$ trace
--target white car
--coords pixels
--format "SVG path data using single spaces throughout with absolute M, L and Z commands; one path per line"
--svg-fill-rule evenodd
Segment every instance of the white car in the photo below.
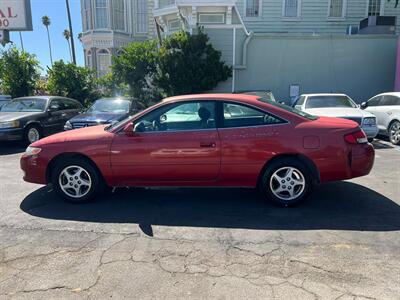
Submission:
M 378 95 L 372 98 L 366 102 L 362 103 L 361 108 L 375 115 L 377 119 L 378 128 L 381 134 L 389 136 L 391 143 L 395 145 L 400 145 L 400 92 L 395 92 L 391 93 L 386 93 Z
M 306 112 L 312 115 L 320 116 L 335 117 L 347 119 L 357 122 L 366 134 L 369 141 L 371 142 L 378 134 L 378 128 L 376 122 L 376 117 L 372 114 L 359 108 L 357 104 L 348 96 L 344 94 L 302 94 L 294 107 L 297 109 Z

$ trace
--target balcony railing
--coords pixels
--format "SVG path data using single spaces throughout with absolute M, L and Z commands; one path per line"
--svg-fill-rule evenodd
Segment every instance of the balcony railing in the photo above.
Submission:
M 396 21 L 396 17 L 392 16 L 371 16 L 367 18 L 366 18 L 361 21 L 360 22 L 360 33 L 379 34 L 394 34 L 395 32 Z

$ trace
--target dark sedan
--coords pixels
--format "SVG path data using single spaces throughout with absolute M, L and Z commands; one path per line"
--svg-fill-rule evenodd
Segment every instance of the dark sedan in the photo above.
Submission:
M 88 127 L 105 124 L 111 124 L 122 120 L 136 113 L 137 112 L 136 108 L 132 99 L 124 98 L 103 98 L 95 101 L 91 107 L 81 114 L 71 119 L 65 124 L 64 129 L 69 130 L 76 129 L 84 127 Z
M 76 100 L 55 96 L 37 96 L 33 97 L 29 97 L 17 98 L 6 104 L 1 108 L 0 115 L 0 141 L 23 141 L 27 144 L 33 143 L 45 136 L 62 131 L 65 122 L 81 112 L 83 108 L 81 104 Z

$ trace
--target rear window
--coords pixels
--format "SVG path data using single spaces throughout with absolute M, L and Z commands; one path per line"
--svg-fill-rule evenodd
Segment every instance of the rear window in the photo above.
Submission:
M 345 108 L 346 107 L 355 108 L 356 106 L 352 100 L 349 97 L 345 96 L 309 96 L 306 103 L 306 107 L 307 109 L 318 108 L 332 108 L 341 107 Z
M 263 101 L 260 99 L 258 99 L 262 102 L 264 102 L 274 106 L 278 107 L 287 111 L 294 114 L 310 120 L 316 120 L 319 118 L 316 116 L 314 116 L 302 111 L 298 110 L 294 108 L 278 102 L 268 101 Z

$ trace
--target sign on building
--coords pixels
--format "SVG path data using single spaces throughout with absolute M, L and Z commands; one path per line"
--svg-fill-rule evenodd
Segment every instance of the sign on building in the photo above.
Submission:
M 0 30 L 15 31 L 32 31 L 32 21 L 30 0 L 0 0 Z

